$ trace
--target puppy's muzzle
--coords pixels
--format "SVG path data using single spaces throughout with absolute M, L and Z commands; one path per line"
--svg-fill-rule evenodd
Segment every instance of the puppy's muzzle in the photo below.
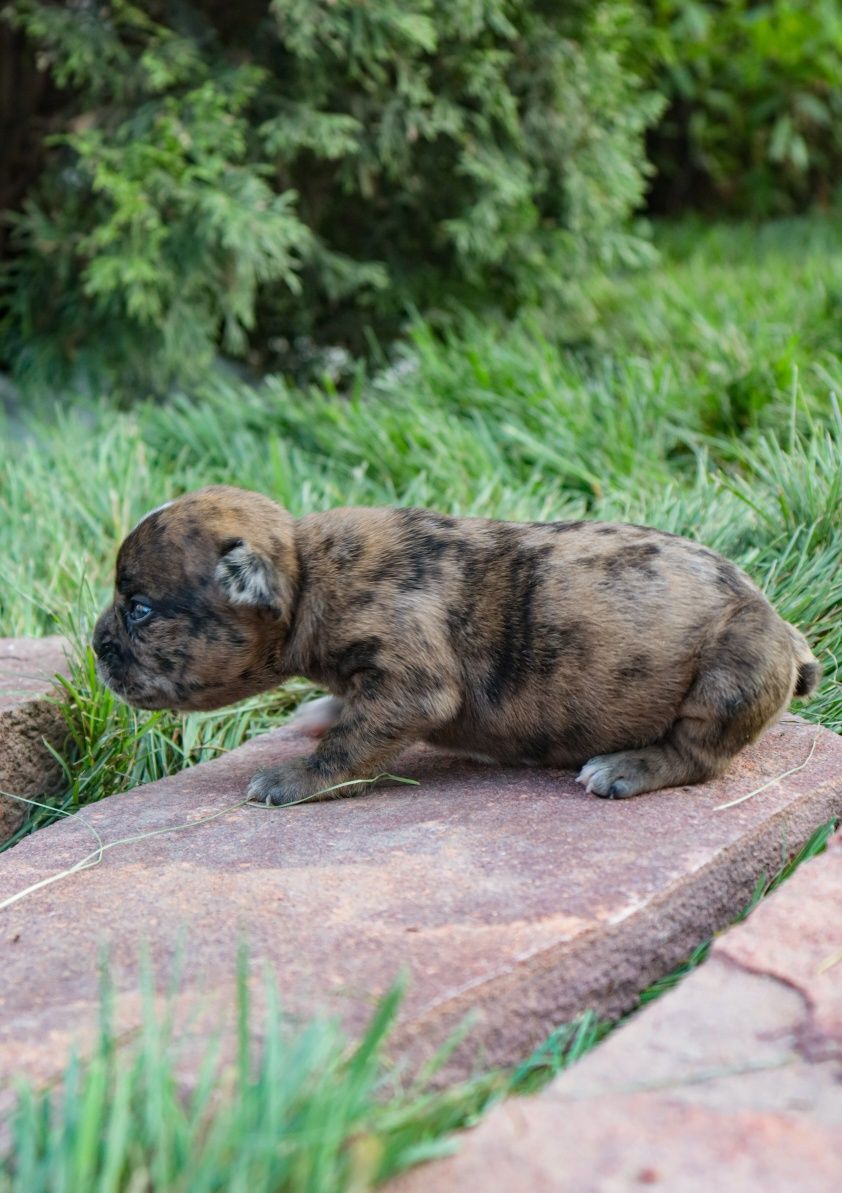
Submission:
M 97 673 L 100 679 L 109 686 L 114 686 L 123 662 L 122 653 L 119 646 L 109 634 L 107 622 L 108 618 L 107 614 L 100 617 L 96 625 L 92 638 L 92 646 L 97 659 Z

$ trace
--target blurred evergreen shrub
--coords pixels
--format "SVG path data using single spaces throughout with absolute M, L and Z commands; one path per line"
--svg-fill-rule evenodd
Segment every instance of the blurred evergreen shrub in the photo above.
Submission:
M 156 391 L 199 375 L 217 349 L 265 365 L 267 345 L 307 337 L 359 347 L 366 325 L 389 334 L 410 304 L 427 308 L 452 298 L 515 307 L 520 300 L 572 295 L 587 270 L 646 254 L 627 222 L 645 186 L 644 132 L 660 110 L 660 99 L 642 88 L 626 61 L 638 14 L 632 0 L 248 0 L 70 1 L 11 0 L 7 11 L 62 94 L 43 170 L 13 219 L 12 252 L 0 275 L 8 309 L 0 328 L 0 353 L 21 381 L 53 387 L 71 383 Z
M 842 3 L 834 0 L 646 0 L 652 25 L 640 23 L 652 55 L 654 85 L 669 99 L 668 109 L 648 145 L 658 178 L 655 191 L 656 207 L 666 211 L 698 206 L 761 217 L 787 213 L 815 202 L 828 204 L 839 199 L 842 176 Z

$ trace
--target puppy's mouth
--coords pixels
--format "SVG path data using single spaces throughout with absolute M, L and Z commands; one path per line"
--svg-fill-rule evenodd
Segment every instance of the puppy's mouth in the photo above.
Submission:
M 170 711 L 183 713 L 211 711 L 224 707 L 235 699 L 250 695 L 250 691 L 238 692 L 232 697 L 230 690 L 221 685 L 210 685 L 206 688 L 185 692 L 167 684 L 159 687 L 133 684 L 121 676 L 115 675 L 104 661 L 97 659 L 96 672 L 101 682 L 122 701 L 134 708 L 145 711 Z
M 99 679 L 107 688 L 123 701 L 134 708 L 147 711 L 158 711 L 176 708 L 175 693 L 166 694 L 158 689 L 133 685 L 112 672 L 107 663 L 97 658 L 96 672 Z

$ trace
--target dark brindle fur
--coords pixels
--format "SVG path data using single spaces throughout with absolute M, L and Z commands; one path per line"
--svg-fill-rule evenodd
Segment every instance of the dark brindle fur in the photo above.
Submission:
M 249 792 L 260 801 L 285 804 L 382 771 L 402 748 L 417 739 L 505 762 L 583 767 L 579 780 L 599 796 L 616 797 L 709 779 L 786 708 L 793 695 L 809 695 L 821 673 L 802 635 L 779 617 L 753 583 L 727 560 L 690 541 L 640 526 L 583 522 L 517 523 L 453 518 L 420 509 L 341 509 L 296 519 L 263 496 L 232 488 L 211 486 L 149 514 L 127 537 L 118 554 L 115 600 L 96 625 L 94 644 L 104 680 L 129 703 L 146 708 L 210 709 L 228 704 L 302 674 L 332 692 L 307 718 L 312 732 L 324 734 L 311 755 L 256 774 Z

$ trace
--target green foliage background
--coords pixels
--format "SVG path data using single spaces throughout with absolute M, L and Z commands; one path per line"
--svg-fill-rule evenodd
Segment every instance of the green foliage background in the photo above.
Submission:
M 12 305 L 3 330 L 3 350 L 19 378 L 46 385 L 102 381 L 155 390 L 200 376 L 216 348 L 265 364 L 267 345 L 311 334 L 360 347 L 363 325 L 390 332 L 411 304 L 429 305 L 446 294 L 479 303 L 493 299 L 511 308 L 540 291 L 569 292 L 592 265 L 634 260 L 646 247 L 625 225 L 643 195 L 646 170 L 641 138 L 661 105 L 623 64 L 632 10 L 626 0 L 553 6 L 530 0 L 395 0 L 275 0 L 227 8 L 214 3 L 77 3 L 72 6 L 16 0 L 8 11 L 65 97 L 43 170 L 14 219 L 14 255 L 3 278 Z
M 842 13 L 837 0 L 310 0 L 154 0 L 143 4 L 125 0 L 8 0 L 0 43 L 0 67 L 16 64 L 21 74 L 19 107 L 4 117 L 21 143 L 5 152 L 16 179 L 4 192 L 7 258 L 0 265 L 0 363 L 29 391 L 115 392 L 124 399 L 198 383 L 217 354 L 244 360 L 252 373 L 299 368 L 323 345 L 339 345 L 355 356 L 393 337 L 417 309 L 439 326 L 459 308 L 514 310 L 540 302 L 572 340 L 590 333 L 585 296 L 589 274 L 648 260 L 651 246 L 634 222 L 654 173 L 652 205 L 671 212 L 696 206 L 755 216 L 835 202 L 842 161 Z
M 670 102 L 650 141 L 650 152 L 660 180 L 655 191 L 661 208 L 673 211 L 689 204 L 757 217 L 789 213 L 818 201 L 825 204 L 840 201 L 842 181 L 842 5 L 833 0 L 650 0 L 651 25 L 647 26 L 653 81 Z

